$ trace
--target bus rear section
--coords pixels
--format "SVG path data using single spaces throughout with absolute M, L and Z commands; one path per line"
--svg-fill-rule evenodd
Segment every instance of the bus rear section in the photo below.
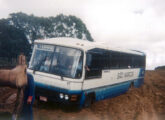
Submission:
M 143 84 L 144 80 L 145 68 L 145 56 L 143 53 L 133 52 L 125 52 L 121 50 L 119 51 L 105 49 L 95 48 L 87 51 L 86 54 L 85 78 L 83 84 L 83 91 L 86 98 L 84 101 L 84 106 L 88 106 L 95 101 L 103 100 L 103 99 L 115 97 L 128 91 L 130 87 L 139 87 Z

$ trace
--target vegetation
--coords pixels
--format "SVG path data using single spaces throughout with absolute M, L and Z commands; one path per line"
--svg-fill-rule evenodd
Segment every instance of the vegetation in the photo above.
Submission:
M 156 70 L 165 70 L 165 66 L 159 66 L 154 69 Z
M 14 13 L 10 14 L 9 18 L 5 19 L 0 19 L 0 59 L 3 58 L 7 58 L 10 62 L 13 58 L 17 58 L 18 54 L 22 52 L 29 58 L 31 51 L 31 46 L 33 43 L 35 39 L 51 38 L 56 37 L 70 37 L 93 41 L 92 37 L 91 36 L 84 23 L 78 18 L 74 16 L 66 16 L 62 14 L 59 15 L 55 17 L 37 17 L 33 15 L 28 15 L 24 13 L 20 12 L 18 13 Z

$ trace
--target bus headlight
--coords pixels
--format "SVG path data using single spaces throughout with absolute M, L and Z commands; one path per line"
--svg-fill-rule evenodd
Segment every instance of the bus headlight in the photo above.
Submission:
M 60 93 L 59 96 L 62 100 L 64 98 L 64 94 L 62 93 Z
M 65 100 L 68 100 L 69 98 L 69 96 L 67 95 L 65 95 Z

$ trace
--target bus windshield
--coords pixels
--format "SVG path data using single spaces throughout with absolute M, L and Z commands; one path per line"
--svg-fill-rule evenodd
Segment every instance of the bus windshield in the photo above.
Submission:
M 38 44 L 34 46 L 34 49 L 33 54 L 31 60 L 31 64 L 29 65 L 29 69 L 31 69 L 37 71 L 49 73 L 57 75 L 64 77 L 75 78 L 81 78 L 82 74 L 83 55 L 83 52 L 80 50 L 72 48 L 67 47 L 48 45 Z

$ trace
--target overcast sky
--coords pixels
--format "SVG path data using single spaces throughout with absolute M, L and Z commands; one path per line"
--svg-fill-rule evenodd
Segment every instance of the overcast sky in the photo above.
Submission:
M 165 65 L 165 0 L 0 0 L 0 18 L 7 18 L 10 13 L 17 12 L 23 12 L 29 14 L 33 14 L 37 16 L 55 16 L 62 13 L 65 15 L 74 15 L 80 18 L 85 23 L 87 28 L 91 34 L 95 41 L 102 42 L 111 45 L 109 46 L 117 47 L 133 49 L 141 50 L 147 54 L 147 69 L 154 69 L 156 66 Z

